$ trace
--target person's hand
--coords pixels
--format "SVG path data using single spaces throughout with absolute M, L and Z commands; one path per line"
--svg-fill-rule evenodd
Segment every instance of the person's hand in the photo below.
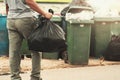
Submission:
M 52 17 L 52 13 L 45 13 L 44 17 L 48 19 L 50 19 Z

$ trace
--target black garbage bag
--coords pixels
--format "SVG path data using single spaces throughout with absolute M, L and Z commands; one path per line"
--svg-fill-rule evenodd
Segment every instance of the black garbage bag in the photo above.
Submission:
M 104 53 L 104 57 L 106 60 L 115 61 L 120 61 L 120 35 L 113 35 L 110 42 L 108 46 L 105 54 Z
M 38 23 L 40 23 L 38 27 L 38 28 L 35 29 L 28 38 L 28 44 L 29 50 L 37 51 L 42 52 L 54 52 L 66 50 L 67 46 L 65 40 L 65 34 L 61 27 L 56 24 L 53 22 L 49 20 L 44 18 L 40 18 L 40 22 Z

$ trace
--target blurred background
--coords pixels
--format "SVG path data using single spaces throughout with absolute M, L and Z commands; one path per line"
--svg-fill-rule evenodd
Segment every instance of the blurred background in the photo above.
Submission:
M 120 7 L 119 3 L 120 1 L 118 0 L 84 0 L 87 2 L 91 5 L 96 12 L 99 12 L 96 14 L 101 14 L 101 15 L 106 13 L 104 12 L 109 13 L 114 13 L 114 16 L 116 12 L 116 14 L 119 13 L 120 13 Z M 48 10 L 48 8 L 50 8 L 54 10 L 56 12 L 54 13 L 59 13 L 63 8 L 69 5 L 70 2 L 71 4 L 72 0 L 36 0 L 36 3 L 37 1 L 39 5 L 43 8 L 45 9 L 43 10 Z M 0 0 L 0 14 L 5 15 L 5 6 L 3 2 L 3 0 Z M 73 0 L 73 2 L 76 1 L 80 1 L 78 0 Z

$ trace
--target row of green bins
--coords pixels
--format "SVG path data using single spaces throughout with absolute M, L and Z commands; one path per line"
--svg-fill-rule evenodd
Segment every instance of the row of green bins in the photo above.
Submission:
M 108 45 L 111 39 L 112 35 L 114 35 L 114 33 L 118 33 L 120 31 L 116 31 L 118 30 L 118 24 L 116 25 L 117 22 L 115 22 L 116 20 L 116 18 L 113 18 L 110 17 L 106 18 L 95 18 L 94 21 L 95 21 L 94 28 L 94 37 L 93 35 L 94 39 L 94 56 L 97 58 L 102 57 L 105 53 Z
M 59 53 L 57 52 L 50 52 L 52 53 L 47 52 L 43 52 L 42 54 L 42 58 L 45 59 L 58 59 L 59 57 Z M 52 21 L 59 25 L 60 26 L 62 26 L 61 21 L 61 17 L 59 16 L 54 16 L 51 18 L 51 22 Z
M 73 20 L 68 20 L 67 23 L 67 38 L 68 50 L 67 48 L 68 54 L 68 62 L 71 64 L 83 65 L 87 65 L 89 61 L 90 45 L 91 29 L 91 25 L 95 22 L 92 20 L 79 20 L 81 21 Z
M 0 16 L 0 56 L 4 56 L 2 55 L 7 56 L 9 52 L 9 47 L 8 34 L 6 26 L 6 18 L 8 17 L 4 16 Z
M 94 53 L 95 57 L 99 58 L 99 57 L 103 56 L 103 55 L 105 52 L 108 44 L 109 44 L 111 37 L 111 29 L 113 22 L 113 20 L 109 18 L 95 18 L 94 21 L 95 21 L 94 26 L 94 36 L 93 36 L 95 40 L 94 41 Z

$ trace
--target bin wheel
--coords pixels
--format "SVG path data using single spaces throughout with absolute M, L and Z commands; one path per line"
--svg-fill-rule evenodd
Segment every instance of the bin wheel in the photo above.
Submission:
M 67 51 L 64 51 L 60 54 L 62 55 L 62 59 L 63 59 L 65 63 L 68 63 L 68 55 Z

